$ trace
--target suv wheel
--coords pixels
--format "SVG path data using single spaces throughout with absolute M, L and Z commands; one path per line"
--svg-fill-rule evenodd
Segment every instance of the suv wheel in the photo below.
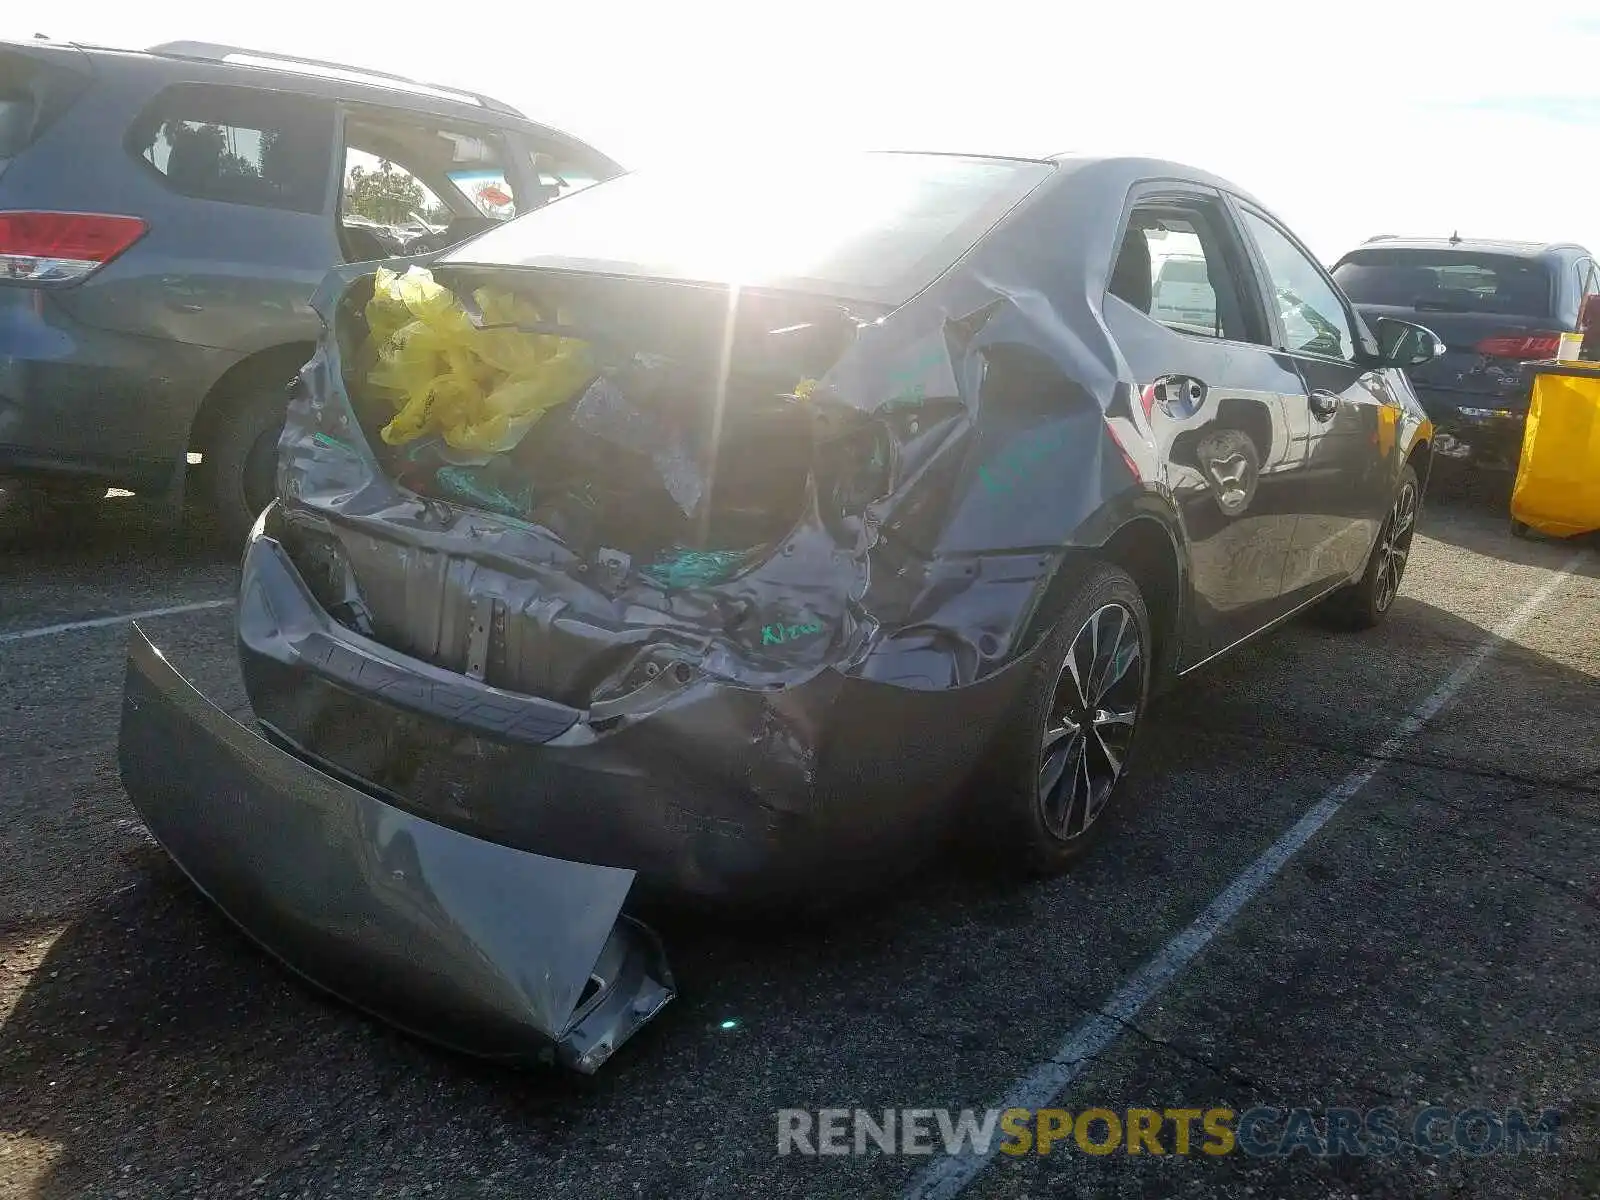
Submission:
M 1118 566 L 1098 562 L 1065 602 L 1015 710 L 1005 723 L 981 773 L 973 799 L 977 830 L 991 857 L 1027 874 L 1055 874 L 1067 868 L 1087 850 L 1105 826 L 1103 818 L 1119 790 L 1149 698 L 1152 642 L 1147 609 L 1135 581 Z
M 203 472 L 208 496 L 217 525 L 231 546 L 241 546 L 258 516 L 276 496 L 277 447 L 285 422 L 285 404 L 280 390 L 260 389 L 234 401 L 221 419 L 205 455 Z

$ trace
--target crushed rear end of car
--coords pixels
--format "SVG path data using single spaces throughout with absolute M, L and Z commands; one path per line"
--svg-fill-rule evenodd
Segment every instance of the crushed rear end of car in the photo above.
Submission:
M 864 604 L 906 443 L 939 464 L 938 446 L 969 422 L 940 332 L 922 349 L 921 399 L 898 414 L 869 414 L 821 394 L 819 383 L 872 324 L 831 304 L 793 296 L 741 297 L 733 326 L 725 289 L 593 279 L 548 301 L 552 277 L 440 268 L 451 296 L 471 297 L 489 286 L 518 290 L 563 315 L 562 338 L 593 355 L 511 449 L 460 453 L 446 438 L 391 441 L 404 403 L 372 394 L 372 273 L 330 298 L 333 336 L 307 365 L 283 443 L 280 496 L 246 553 L 239 614 L 240 660 L 256 717 L 278 743 L 427 817 L 530 852 L 638 870 L 641 896 L 727 907 L 771 902 L 812 907 L 867 889 L 888 862 L 935 841 L 948 782 L 967 768 L 1010 693 L 1001 639 L 972 631 L 972 646 L 941 645 L 933 629 L 884 637 L 878 608 Z M 1011 567 L 1013 589 L 1037 582 L 1038 555 Z M 958 707 L 973 718 L 953 737 Z
M 1028 280 L 1034 247 L 1002 245 L 940 289 L 922 285 L 842 297 L 802 286 L 736 287 L 637 271 L 595 271 L 496 258 L 494 243 L 517 222 L 413 271 L 356 266 L 331 274 L 313 301 L 327 330 L 295 387 L 280 451 L 279 492 L 246 546 L 236 625 L 242 673 L 259 733 L 218 723 L 145 645 L 135 642 L 122 750 L 129 790 L 156 834 L 191 875 L 261 941 L 314 979 L 387 1016 L 362 988 L 390 966 L 328 982 L 329 945 L 350 944 L 359 963 L 416 940 L 395 992 L 447 996 L 424 1020 L 394 1016 L 410 1029 L 457 1028 L 442 1012 L 520 1011 L 521 1030 L 576 1066 L 611 1048 L 655 1011 L 672 985 L 635 916 L 659 900 L 730 912 L 834 909 L 922 859 L 950 829 L 961 787 L 1035 667 L 1045 594 L 1072 542 L 1138 474 L 1106 411 L 1132 401 L 1088 318 L 1074 326 Z M 535 1009 L 504 982 L 547 953 L 595 978 Z M 486 917 L 446 875 L 481 862 L 489 893 L 528 897 Z M 980 234 L 1050 172 L 1031 163 L 1021 182 L 975 208 Z M 178 758 L 188 738 L 207 748 L 184 768 L 185 787 L 164 787 L 146 740 Z M 429 887 L 387 883 L 388 858 L 420 846 Z M 527 948 L 473 932 L 507 923 L 517 906 L 539 914 Z M 318 891 L 340 898 L 351 919 L 316 927 Z M 574 879 L 564 904 L 544 906 L 540 887 Z M 261 833 L 220 809 L 238 795 Z M 269 813 L 280 804 L 298 811 L 275 830 Z M 220 877 L 247 892 L 231 906 Z

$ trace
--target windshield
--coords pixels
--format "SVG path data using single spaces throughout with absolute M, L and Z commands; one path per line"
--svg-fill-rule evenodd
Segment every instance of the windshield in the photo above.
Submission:
M 1434 311 L 1480 312 L 1545 317 L 1551 313 L 1551 279 L 1547 268 L 1540 260 L 1459 251 L 1393 248 L 1352 252 L 1335 270 L 1333 276 L 1353 302 Z
M 874 153 L 742 168 L 735 179 L 716 179 L 689 169 L 642 171 L 590 187 L 478 238 L 450 257 L 455 262 L 546 267 L 802 290 L 889 302 L 902 301 L 938 276 L 1054 169 L 1049 163 L 919 154 Z

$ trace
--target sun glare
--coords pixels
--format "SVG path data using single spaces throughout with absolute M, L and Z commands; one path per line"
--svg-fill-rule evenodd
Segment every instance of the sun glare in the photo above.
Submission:
M 769 168 L 731 185 L 710 204 L 705 195 L 674 191 L 662 196 L 662 204 L 655 219 L 675 225 L 675 268 L 702 273 L 720 282 L 746 284 L 773 277 L 805 277 L 819 272 L 838 252 L 865 231 L 896 227 L 909 215 L 918 197 L 917 181 L 900 172 L 877 170 L 865 166 L 847 179 L 809 179 L 801 165 L 792 164 L 783 169 Z

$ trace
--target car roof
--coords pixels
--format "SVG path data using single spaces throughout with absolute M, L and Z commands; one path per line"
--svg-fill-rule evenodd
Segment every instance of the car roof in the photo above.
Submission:
M 1534 259 L 1558 259 L 1573 256 L 1587 256 L 1590 252 L 1580 244 L 1568 242 L 1534 242 L 1488 238 L 1432 237 L 1402 237 L 1394 235 L 1379 235 L 1368 239 L 1350 252 L 1379 248 L 1411 249 L 1435 251 L 1473 253 L 1486 253 Z
M 0 44 L 31 50 L 51 49 L 140 62 L 156 67 L 166 64 L 175 69 L 175 82 L 238 84 L 329 99 L 399 108 L 439 117 L 514 126 L 599 153 L 575 136 L 532 120 L 512 105 L 471 89 L 431 83 L 370 68 L 231 45 L 194 41 L 173 41 L 143 49 L 45 39 L 25 40 L 0 38 Z
M 896 148 L 876 152 L 949 155 L 959 157 L 1056 165 L 1060 177 L 1082 173 L 1102 177 L 1126 178 L 1129 182 L 1171 180 L 1183 183 L 1191 183 L 1227 192 L 1258 207 L 1267 207 L 1249 192 L 1228 180 L 1199 168 L 1171 160 L 1142 156 L 1091 154 L 1068 152 L 1029 155 L 996 153 L 977 149 L 963 151 Z

